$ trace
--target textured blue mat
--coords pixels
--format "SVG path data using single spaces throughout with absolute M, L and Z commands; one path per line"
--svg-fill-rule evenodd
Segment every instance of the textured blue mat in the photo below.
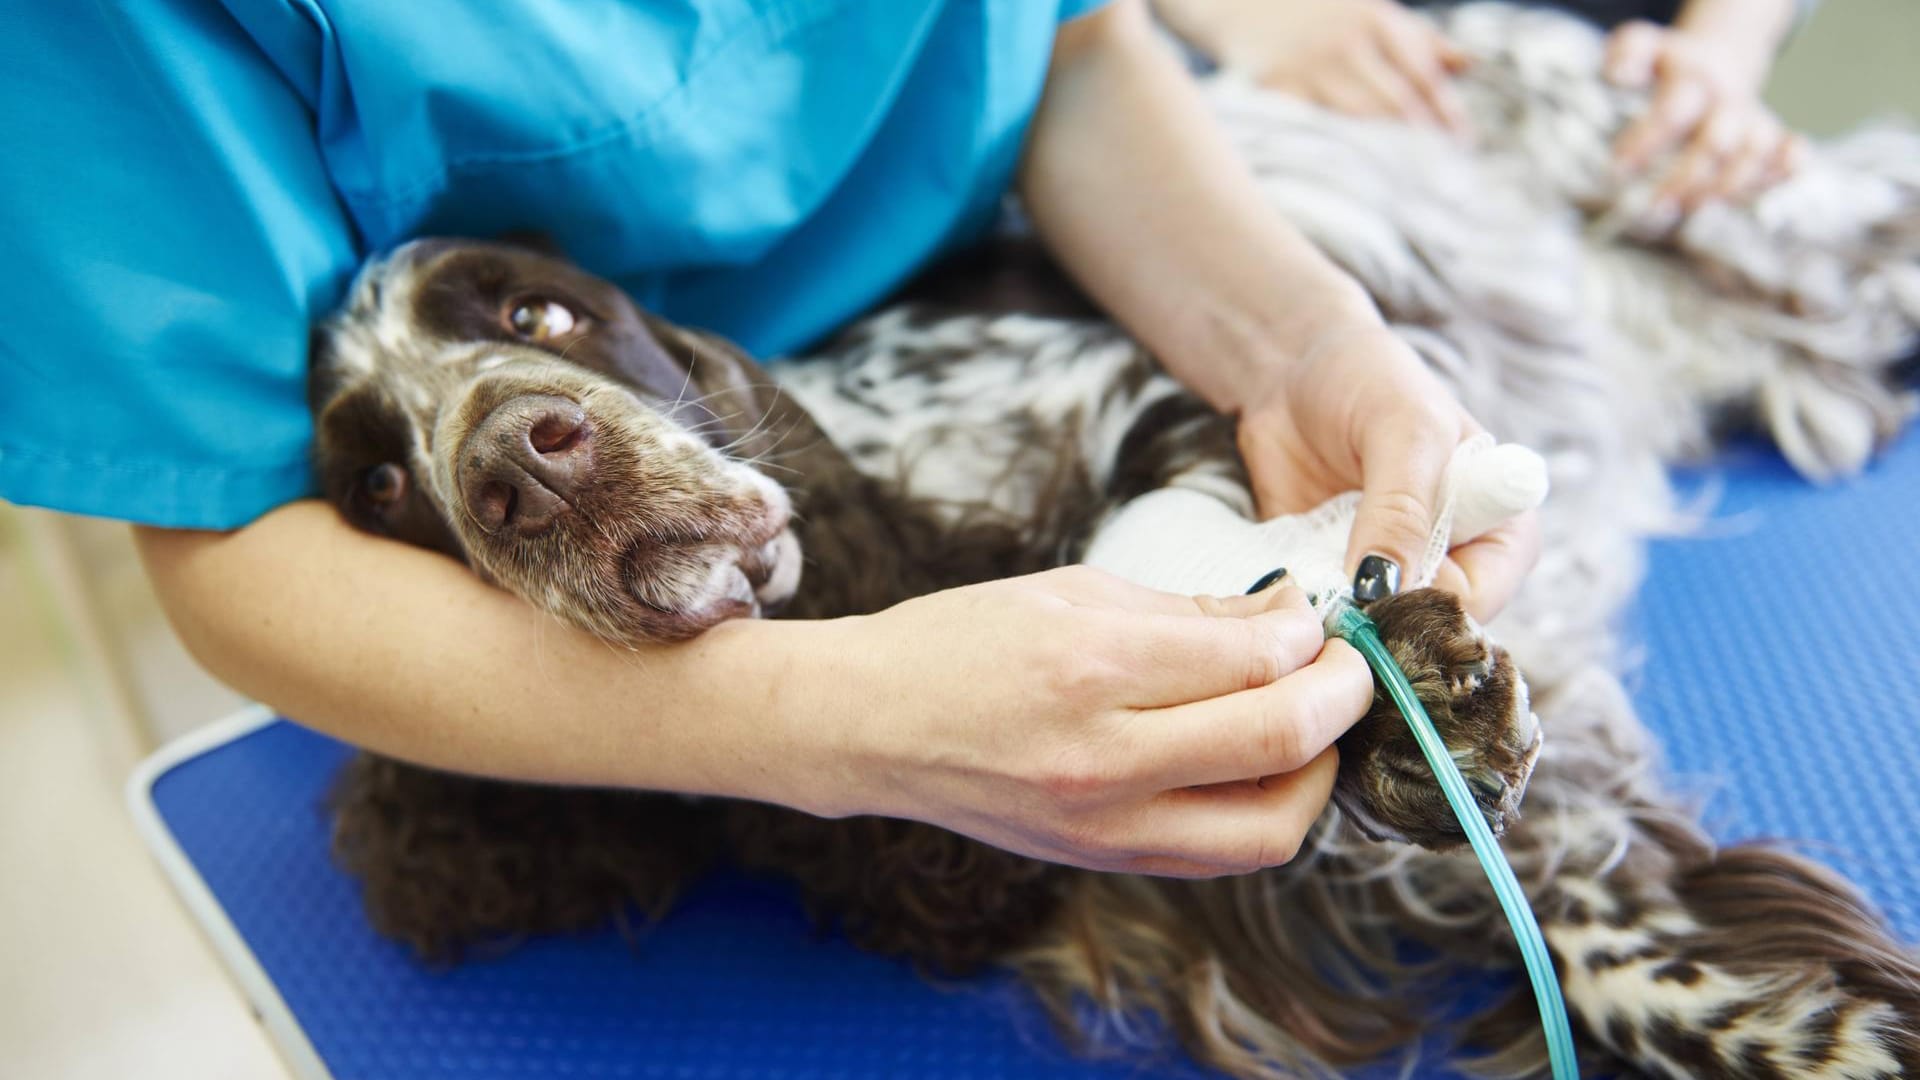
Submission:
M 171 768 L 153 783 L 152 798 L 164 820 L 330 1068 L 342 1080 L 539 1077 L 740 1078 L 771 1080 L 1204 1075 L 1174 1060 L 1089 1063 L 1068 1055 L 1018 988 L 1001 979 L 935 989 L 897 965 L 812 936 L 781 889 L 723 877 L 699 889 L 671 920 L 631 945 L 616 935 L 534 941 L 506 956 L 442 973 L 426 971 L 364 928 L 352 885 L 329 866 L 318 798 L 346 750 L 336 742 L 278 722 Z M 1909 937 L 1920 930 L 1920 563 L 1920 438 L 1911 438 L 1860 483 L 1827 491 L 1806 486 L 1771 456 L 1756 454 L 1728 463 L 1720 538 L 1659 544 L 1639 619 L 1648 654 L 1639 697 L 1678 771 L 1718 782 L 1709 813 L 1724 834 L 1800 837 L 1863 885 Z
M 1886 458 L 1853 484 L 1828 489 L 1809 486 L 1770 451 L 1743 451 L 1712 473 L 1682 478 L 1683 488 L 1725 478 L 1710 537 L 1656 544 L 1639 607 L 1638 634 L 1647 651 L 1637 696 L 1645 720 L 1665 742 L 1671 771 L 1710 781 L 1707 819 L 1721 836 L 1790 838 L 1861 885 L 1907 939 L 1920 938 L 1920 432 L 1909 432 Z

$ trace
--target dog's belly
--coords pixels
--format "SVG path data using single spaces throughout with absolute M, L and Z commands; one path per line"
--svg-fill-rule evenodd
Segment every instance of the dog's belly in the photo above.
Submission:
M 892 308 L 862 322 L 817 358 L 773 368 L 784 390 L 800 403 L 861 471 L 908 497 L 951 514 L 991 511 L 1010 520 L 1033 521 L 1066 486 L 1100 495 L 1110 491 L 1118 474 L 1150 454 L 1160 409 L 1176 403 L 1191 413 L 1199 404 L 1140 347 L 1109 322 L 1020 316 L 946 315 L 928 308 Z M 1223 455 L 1216 443 L 1190 456 L 1195 466 L 1203 457 L 1225 472 L 1238 472 L 1230 452 Z M 1220 492 L 1233 504 L 1246 506 L 1244 483 L 1226 483 Z

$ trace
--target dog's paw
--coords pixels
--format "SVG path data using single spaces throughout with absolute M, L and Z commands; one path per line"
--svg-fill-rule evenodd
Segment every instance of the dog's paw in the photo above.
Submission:
M 1436 589 L 1416 589 L 1375 601 L 1366 608 L 1384 643 L 1407 676 L 1453 756 L 1494 834 L 1501 835 L 1513 819 L 1542 744 L 1539 725 L 1531 710 L 1527 687 L 1508 653 L 1490 640 L 1453 595 Z M 1339 741 L 1340 769 L 1333 798 L 1368 836 L 1442 850 L 1463 843 L 1466 837 L 1404 718 L 1384 690 L 1378 690 L 1369 713 Z

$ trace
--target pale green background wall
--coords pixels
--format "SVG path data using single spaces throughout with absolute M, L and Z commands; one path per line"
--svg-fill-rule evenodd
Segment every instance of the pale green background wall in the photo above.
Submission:
M 1768 91 L 1768 100 L 1791 125 L 1814 134 L 1835 134 L 1871 117 L 1897 113 L 1920 122 L 1920 0 L 1826 0 L 1784 52 Z

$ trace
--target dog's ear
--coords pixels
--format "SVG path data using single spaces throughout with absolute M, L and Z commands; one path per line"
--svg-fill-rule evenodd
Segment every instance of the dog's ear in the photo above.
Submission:
M 732 452 L 746 458 L 770 451 L 798 424 L 812 427 L 808 415 L 778 392 L 778 387 L 764 369 L 734 343 L 717 335 L 678 327 L 650 315 L 642 315 L 650 334 L 673 358 L 667 361 L 676 365 L 676 375 L 687 388 L 676 408 L 678 421 L 705 434 L 710 444 L 731 446 Z
M 567 355 L 577 362 L 603 367 L 604 372 L 651 396 L 672 397 L 685 389 L 684 397 L 696 397 L 688 373 L 689 351 L 680 340 L 680 333 L 670 324 L 629 305 L 627 309 L 632 315 L 610 323 L 599 347 L 571 350 Z
M 499 234 L 496 238 L 497 243 L 557 259 L 567 259 L 566 253 L 550 234 L 540 230 L 528 228 L 510 230 Z
M 309 328 L 308 339 L 307 397 L 310 412 L 317 412 L 336 390 L 337 380 L 331 361 L 331 337 L 322 324 L 317 324 Z

